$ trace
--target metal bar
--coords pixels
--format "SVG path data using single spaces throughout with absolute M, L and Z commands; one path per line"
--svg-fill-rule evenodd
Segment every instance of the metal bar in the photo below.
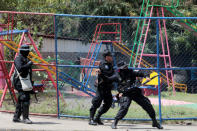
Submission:
M 37 15 L 52 15 L 52 16 L 56 14 L 52 13 L 44 13 L 30 12 L 24 12 L 10 11 L 0 11 L 0 13 L 6 13 L 19 14 L 24 14 Z
M 69 67 L 82 68 L 99 68 L 99 66 L 91 66 L 77 65 L 56 65 L 59 67 Z
M 192 117 L 190 118 L 164 118 L 161 120 L 197 120 L 197 117 Z M 61 114 L 60 117 L 76 118 L 86 119 L 90 119 L 89 118 L 88 116 L 81 116 L 67 115 Z M 139 118 L 123 118 L 125 119 L 121 119 L 124 120 L 139 121 L 153 121 L 151 119 Z M 105 118 L 101 117 L 102 120 L 114 120 L 114 118 Z
M 6 94 L 8 86 L 6 84 L 6 87 L 4 89 L 3 94 L 0 101 L 0 107 L 1 107 Z M 9 75 L 10 78 L 14 70 L 14 63 L 13 63 L 10 70 Z M 19 46 L 21 46 L 23 40 L 25 35 L 24 31 L 21 37 L 21 39 L 19 43 Z M 14 59 L 18 56 L 18 52 L 17 50 L 14 58 Z M 16 100 L 17 102 L 17 97 Z
M 17 34 L 22 33 L 26 32 L 25 33 L 29 31 L 27 30 L 11 30 L 13 31 L 7 30 L 9 31 L 0 31 L 0 36 L 12 34 Z
M 163 32 L 162 34 L 161 23 L 159 19 L 159 29 L 161 41 L 162 48 L 162 52 L 164 56 L 165 56 L 165 50 L 163 38 Z M 165 71 L 167 80 L 168 88 L 170 85 L 169 80 L 168 71 Z M 165 68 L 167 68 L 166 57 L 164 57 L 163 56 Z M 158 6 L 156 10 L 157 10 L 157 15 L 159 18 L 159 15 Z M 165 30 L 166 30 L 166 29 L 165 28 Z
M 197 70 L 197 67 L 174 67 L 172 68 L 159 68 L 161 70 Z M 99 68 L 99 66 L 88 66 L 74 65 L 58 65 L 58 67 L 67 67 L 82 68 Z M 129 69 L 145 70 L 158 70 L 158 68 L 142 68 L 129 67 Z
M 0 65 L 2 66 L 0 66 L 2 70 L 0 70 L 4 73 L 2 73 L 2 77 L 0 78 L 3 78 L 5 81 L 6 85 L 8 88 L 11 98 L 13 101 L 14 105 L 16 105 L 15 99 L 16 100 L 17 100 L 16 97 L 14 90 L 12 87 L 11 81 L 9 75 L 8 71 L 7 71 L 5 63 L 0 62 Z M 0 50 L 0 58 L 3 59 L 4 59 L 3 54 L 3 52 L 2 54 Z
M 89 94 L 87 95 L 94 97 L 92 96 L 95 96 L 90 93 L 80 88 L 76 85 L 69 81 L 63 78 L 62 79 L 60 75 L 60 78 L 73 86 L 79 90 L 87 94 Z
M 129 68 L 131 65 L 132 60 L 135 47 L 137 39 L 139 27 L 140 25 L 141 19 L 139 19 L 137 29 L 135 36 L 135 37 L 132 50 L 130 59 L 129 64 Z M 142 15 L 144 4 L 145 3 L 144 0 L 143 1 L 141 9 L 140 18 Z M 133 68 L 135 63 L 136 62 L 133 62 Z M 148 1 L 149 3 L 149 0 Z
M 142 56 L 146 56 L 157 57 L 157 54 L 142 54 Z M 158 55 L 161 57 L 168 57 L 170 55 Z
M 95 63 L 100 50 L 102 43 L 102 41 L 99 45 L 98 50 L 94 59 L 93 65 L 93 67 Z M 88 76 L 88 78 L 86 82 L 85 87 L 87 86 L 88 82 L 92 72 L 93 68 L 91 68 L 91 70 Z M 90 60 L 90 62 L 91 62 L 91 61 Z
M 39 51 L 38 50 L 38 49 L 33 40 L 30 33 L 28 31 L 27 33 L 28 37 L 30 40 L 33 46 L 36 51 L 36 52 L 41 59 L 43 59 Z M 48 75 L 52 82 L 52 83 L 56 90 L 57 90 L 57 86 L 56 83 L 53 78 L 51 73 L 54 73 L 52 72 L 51 71 L 47 69 L 46 71 Z M 60 92 L 58 91 L 56 92 L 60 93 L 60 96 L 62 96 Z M 48 64 L 47 61 L 46 64 Z M 57 73 L 57 68 L 56 71 Z M 64 102 L 63 98 L 62 99 Z M 53 69 L 53 66 L 52 67 Z
M 100 25 L 116 25 L 121 23 L 103 23 L 101 24 L 97 24 Z
M 144 40 L 142 49 L 141 53 L 138 67 L 140 67 L 140 64 L 142 60 L 142 55 L 144 51 L 145 46 L 148 33 L 151 20 L 152 19 L 149 19 L 148 24 L 146 31 L 146 34 Z M 153 8 L 154 7 L 151 8 L 150 17 L 152 16 Z
M 8 13 L 8 27 L 7 28 L 9 29 L 7 29 L 9 33 L 10 20 L 10 13 Z M 9 38 L 8 37 L 8 33 L 7 36 L 7 41 Z
M 123 42 L 122 41 L 122 28 L 121 24 L 119 24 L 120 28 L 120 38 L 119 43 Z
M 56 87 L 57 93 L 56 91 L 57 95 L 56 93 L 57 97 L 57 116 L 59 120 L 60 116 L 60 112 L 59 99 L 59 95 L 58 91 L 59 93 L 58 80 L 58 53 L 57 55 L 58 51 L 57 36 L 58 28 L 56 24 L 57 23 L 57 19 L 55 15 L 54 18 L 55 16 L 55 49 L 56 63 L 56 85 L 57 89 Z
M 89 18 L 100 18 L 107 19 L 105 18 L 118 19 L 197 19 L 197 17 L 125 17 L 111 16 L 98 16 L 84 15 L 79 15 L 65 14 L 54 14 L 57 16 L 74 17 Z
M 121 32 L 98 32 L 98 34 L 119 34 Z
M 158 77 L 158 90 L 159 104 L 159 117 L 160 123 L 162 123 L 162 119 L 161 104 L 161 99 L 160 84 L 160 76 L 159 61 L 159 18 L 156 22 L 156 26 L 157 40 L 157 56 L 158 54 L 157 59 L 157 65 L 158 71 L 157 69 Z
M 169 45 L 168 41 L 168 37 L 166 27 L 166 21 L 167 20 L 163 19 L 163 23 L 164 27 L 165 31 L 164 29 L 165 33 L 166 41 L 167 46 L 167 50 L 169 57 L 169 65 L 171 69 L 172 65 L 170 53 Z M 175 95 L 175 90 L 174 81 L 172 69 L 170 72 L 172 80 L 173 90 L 173 91 Z M 162 7 L 161 11 L 162 9 L 162 15 L 164 18 L 164 11 Z
M 96 38 L 98 26 L 98 24 L 97 24 L 94 34 L 90 47 L 88 53 L 86 57 L 86 59 L 84 63 L 84 67 L 85 66 L 88 58 L 91 51 L 92 46 L 94 43 L 95 40 L 97 42 Z M 81 74 L 82 72 L 82 76 L 85 69 L 83 67 Z
M 76 83 L 82 87 L 84 87 L 84 85 L 80 82 L 74 78 L 73 78 L 69 75 L 63 72 L 60 72 L 63 76 L 59 76 L 64 79 L 63 77 L 64 76 L 68 78 Z M 95 91 L 89 88 L 85 87 L 86 89 L 93 92 L 94 94 L 95 92 Z
M 149 22 L 150 24 L 150 18 L 148 21 L 148 26 L 147 27 L 145 26 L 146 20 L 147 19 L 144 19 L 142 23 L 142 29 L 140 33 L 140 36 L 138 37 L 140 37 L 138 41 L 137 42 L 137 49 L 134 60 L 133 65 L 134 68 L 136 66 L 136 62 L 139 62 L 138 67 L 140 67 L 140 63 L 141 63 L 138 59 L 138 53 L 140 53 L 140 57 L 139 60 L 142 56 L 140 51 L 144 50 L 142 48 L 144 47 L 141 47 L 141 44 L 142 42 L 141 41 L 144 36 L 143 35 L 145 29 L 145 33 L 146 32 L 149 30 L 149 24 L 150 26 Z M 145 17 L 147 16 L 148 8 L 149 1 L 148 0 L 146 7 L 144 15 L 145 13 Z M 152 15 L 153 6 L 151 9 L 150 16 L 149 17 L 153 16 Z M 145 41 L 147 33 L 145 35 L 145 36 L 144 40 Z M 143 41 L 143 45 L 144 43 Z
M 98 45 L 96 44 L 95 44 L 93 53 L 92 53 L 89 63 L 89 67 L 91 64 L 91 62 L 94 55 L 95 51 L 96 50 Z M 82 82 L 83 85 L 87 76 L 88 78 L 88 73 L 89 69 L 86 71 L 85 69 L 85 74 L 84 78 Z

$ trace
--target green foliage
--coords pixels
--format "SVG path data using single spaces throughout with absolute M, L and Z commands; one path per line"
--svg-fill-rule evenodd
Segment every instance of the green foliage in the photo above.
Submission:
M 4 10 L 8 11 L 6 10 L 12 11 L 16 11 L 16 8 L 18 4 L 18 1 L 16 0 L 1 0 L 0 9 L 0 10 Z
M 33 0 L 1 0 L 0 10 L 22 11 L 35 12 L 59 13 L 68 14 L 80 14 L 89 15 L 112 16 L 139 16 L 141 7 L 143 0 L 80 0 L 82 1 L 74 0 L 41 0 L 37 1 Z M 79 39 L 84 41 L 84 43 L 90 42 L 92 40 L 94 32 L 96 25 L 100 22 L 94 19 L 86 18 L 81 18 L 57 17 L 57 24 L 58 29 L 57 33 L 58 37 L 65 37 Z M 192 61 L 196 61 L 197 57 L 195 58 L 197 50 L 195 44 L 197 39 L 191 32 L 184 29 L 179 23 L 174 20 L 169 20 L 166 25 L 168 30 L 167 31 L 169 38 L 169 42 L 172 55 L 177 55 L 181 53 L 182 49 L 185 49 L 186 54 L 192 52 Z M 54 28 L 53 17 L 49 17 L 34 15 L 17 15 L 13 17 L 18 20 L 14 24 L 16 29 L 29 29 L 33 35 L 34 39 L 38 42 L 38 47 L 41 47 L 42 43 L 42 38 L 36 35 L 54 35 Z M 126 21 L 115 20 L 107 19 L 103 19 L 101 23 L 121 22 L 122 26 L 127 25 L 129 32 L 122 30 L 122 35 L 123 43 L 133 43 L 133 39 L 130 37 L 134 37 L 133 34 L 135 34 L 137 23 L 130 20 Z M 181 5 L 177 8 L 184 16 L 197 17 L 197 9 L 194 5 L 195 2 L 192 3 L 188 1 L 184 0 L 180 0 Z M 170 4 L 169 0 L 152 0 L 151 2 L 154 4 L 164 4 L 168 5 Z M 151 44 L 148 43 L 148 48 L 144 52 L 151 53 L 155 52 L 153 47 L 151 50 Z M 152 41 L 156 36 L 149 35 L 147 41 Z M 153 29 L 150 34 L 155 34 L 155 27 L 150 27 Z M 7 23 L 7 16 L 3 16 L 5 21 L 0 23 Z M 196 24 L 196 20 L 192 20 L 195 24 Z M 191 25 L 195 28 L 196 28 L 196 25 Z M 173 1 L 176 3 L 176 0 Z

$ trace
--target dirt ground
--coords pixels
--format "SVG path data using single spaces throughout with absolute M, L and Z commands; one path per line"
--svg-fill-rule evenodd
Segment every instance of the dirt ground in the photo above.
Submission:
M 12 131 L 22 131 L 20 130 L 27 131 L 31 130 L 42 131 L 49 131 L 47 130 L 56 131 L 111 131 L 114 129 L 111 129 L 111 122 L 104 123 L 106 124 L 102 126 L 92 126 L 88 125 L 88 121 L 87 120 L 71 119 L 67 119 L 63 118 L 59 119 L 52 117 L 46 117 L 30 116 L 30 118 L 33 122 L 33 124 L 15 123 L 12 122 L 13 114 L 4 113 L 0 112 L 0 131 L 5 131 L 3 130 Z M 118 127 L 119 128 L 114 131 L 156 131 L 159 129 L 154 128 L 149 124 L 142 124 L 144 123 L 136 124 L 127 124 L 120 122 Z M 196 131 L 197 129 L 197 124 L 195 123 L 190 124 L 192 125 L 163 125 L 164 129 L 162 130 L 179 131 Z

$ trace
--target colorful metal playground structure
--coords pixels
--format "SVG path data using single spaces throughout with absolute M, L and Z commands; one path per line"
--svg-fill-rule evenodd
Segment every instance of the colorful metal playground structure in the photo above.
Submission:
M 151 19 L 138 19 L 138 24 L 136 34 L 134 39 L 134 43 L 130 43 L 132 48 L 128 48 L 127 45 L 122 44 L 122 32 L 121 23 L 107 23 L 97 24 L 91 44 L 90 48 L 84 63 L 81 65 L 72 66 L 81 68 L 81 74 L 84 74 L 82 80 L 80 81 L 74 78 L 66 72 L 61 71 L 58 67 L 58 63 L 54 64 L 48 62 L 44 60 L 37 47 L 29 31 L 30 30 L 17 30 L 13 28 L 14 20 L 14 14 L 20 13 L 22 12 L 8 12 L 0 11 L 0 13 L 8 13 L 8 24 L 0 24 L 0 80 L 0 84 L 2 92 L 0 103 L 0 107 L 1 107 L 6 94 L 8 89 L 14 101 L 17 101 L 14 90 L 13 86 L 10 79 L 12 74 L 14 70 L 14 66 L 13 61 L 7 61 L 4 57 L 4 47 L 8 48 L 16 53 L 12 60 L 18 55 L 18 51 L 19 47 L 23 44 L 27 44 L 31 46 L 33 51 L 30 53 L 29 57 L 39 69 L 34 69 L 34 71 L 45 71 L 48 76 L 48 81 L 52 82 L 53 86 L 61 97 L 61 93 L 57 89 L 63 87 L 66 83 L 77 89 L 89 95 L 90 96 L 94 96 L 95 91 L 88 85 L 92 75 L 93 68 L 98 68 L 95 64 L 97 60 L 98 55 L 102 46 L 106 45 L 110 48 L 111 52 L 114 52 L 114 48 L 130 59 L 130 63 L 129 64 L 131 68 L 154 68 L 153 63 L 150 63 L 143 59 L 145 57 L 157 58 L 157 54 L 148 54 L 144 53 L 147 41 Z M 147 1 L 143 0 L 143 2 L 140 17 L 166 17 L 165 14 L 176 17 L 183 17 L 183 15 L 176 9 L 179 5 L 179 0 L 175 2 L 171 0 L 169 6 L 157 5 L 151 5 L 151 2 L 148 0 Z M 168 41 L 168 35 L 166 29 L 166 23 L 165 19 L 159 19 L 159 25 L 160 39 L 162 47 L 162 53 L 158 56 L 163 59 L 164 67 L 167 68 L 172 68 L 172 65 L 170 53 L 170 49 Z M 166 73 L 161 73 L 161 78 L 155 78 L 152 83 L 149 83 L 144 91 L 146 92 L 157 89 L 158 81 L 160 81 L 167 84 L 169 88 L 172 87 L 174 92 L 176 88 L 187 91 L 187 85 L 174 82 L 172 69 L 164 72 Z M 197 36 L 197 27 L 189 20 L 186 21 L 182 20 L 177 21 L 185 28 L 193 32 L 193 34 Z M 20 42 L 16 43 L 13 38 L 17 35 L 20 35 Z M 114 30 L 107 31 L 107 26 L 111 26 Z M 7 68 L 6 63 L 11 63 L 11 68 L 9 69 Z M 55 18 L 55 14 L 43 14 L 46 15 L 51 15 Z M 149 73 L 155 73 L 155 71 L 149 70 Z M 114 64 L 116 67 L 115 55 L 114 58 Z M 106 37 L 106 35 L 110 36 L 112 37 Z M 43 84 L 47 81 L 43 81 Z

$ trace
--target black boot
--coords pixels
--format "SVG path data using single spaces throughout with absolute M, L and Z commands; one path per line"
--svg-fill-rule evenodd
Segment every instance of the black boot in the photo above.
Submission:
M 117 129 L 118 120 L 116 119 L 115 119 L 111 126 L 112 129 Z
M 97 125 L 97 124 L 91 117 L 89 120 L 89 125 Z
M 159 129 L 163 129 L 163 127 L 155 120 L 157 119 L 154 119 L 152 125 L 152 127 L 157 127 Z
M 13 118 L 13 122 L 21 122 L 21 119 L 19 118 Z
M 92 106 L 90 109 L 90 116 L 89 121 L 89 125 L 97 125 L 96 121 L 95 123 L 94 121 L 94 117 L 96 110 L 96 108 L 95 110 Z
M 97 115 L 94 121 L 95 122 L 99 125 L 103 125 L 105 124 L 101 121 L 100 116 L 101 115 Z
M 21 111 L 21 105 L 19 101 L 16 106 L 16 110 L 13 118 L 13 122 L 21 122 L 21 121 L 20 117 L 22 112 Z

